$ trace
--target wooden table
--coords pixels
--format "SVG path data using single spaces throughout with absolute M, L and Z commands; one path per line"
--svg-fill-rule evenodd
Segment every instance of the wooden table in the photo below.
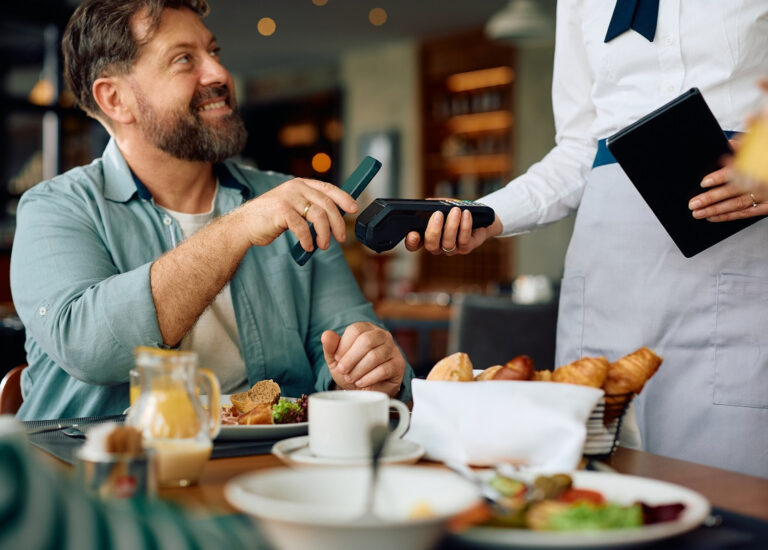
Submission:
M 700 492 L 715 506 L 768 521 L 768 479 L 754 477 L 629 449 L 619 448 L 606 463 L 622 473 L 649 477 L 678 484 Z M 200 506 L 211 512 L 227 513 L 235 511 L 225 501 L 223 491 L 225 484 L 235 476 L 254 470 L 282 466 L 281 462 L 272 455 L 252 456 L 212 460 L 208 462 L 198 485 L 186 488 L 162 489 L 160 495 L 164 498 L 178 501 L 191 506 Z M 420 466 L 439 466 L 435 462 L 421 461 Z

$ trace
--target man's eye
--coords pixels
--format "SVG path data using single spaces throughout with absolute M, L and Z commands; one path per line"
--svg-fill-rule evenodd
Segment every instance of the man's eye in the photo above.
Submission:
M 210 51 L 210 55 L 213 57 L 219 57 L 221 48 L 220 47 L 216 47 Z
M 190 56 L 186 55 L 185 55 L 178 57 L 175 61 L 175 63 L 178 63 L 185 64 L 190 62 Z

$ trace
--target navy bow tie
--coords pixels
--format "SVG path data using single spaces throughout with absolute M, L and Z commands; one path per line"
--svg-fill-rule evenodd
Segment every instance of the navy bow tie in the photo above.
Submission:
M 651 42 L 654 40 L 657 24 L 659 5 L 659 0 L 617 0 L 617 2 L 604 40 L 606 43 L 628 30 L 633 29 Z

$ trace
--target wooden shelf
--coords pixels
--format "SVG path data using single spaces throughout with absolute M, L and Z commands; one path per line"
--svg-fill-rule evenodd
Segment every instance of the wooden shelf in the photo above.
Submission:
M 512 114 L 506 111 L 493 111 L 489 112 L 482 112 L 463 115 L 459 115 L 448 118 L 445 122 L 451 132 L 466 134 L 472 133 L 495 132 L 502 130 L 509 130 L 513 125 L 513 118 Z
M 515 50 L 508 46 L 488 40 L 481 29 L 471 31 L 422 43 L 421 54 L 423 197 L 442 196 L 473 200 L 499 188 L 511 178 L 514 166 L 514 116 L 512 112 L 515 76 Z M 513 239 L 494 239 L 473 252 L 470 257 L 421 254 L 418 288 L 447 288 L 471 285 L 483 287 L 489 283 L 509 280 L 512 272 L 511 264 Z

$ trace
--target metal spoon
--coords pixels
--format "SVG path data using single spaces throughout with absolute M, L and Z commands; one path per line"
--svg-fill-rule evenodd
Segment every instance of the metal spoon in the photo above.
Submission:
M 371 464 L 372 468 L 370 487 L 368 495 L 368 499 L 366 509 L 361 519 L 365 520 L 378 519 L 374 513 L 375 492 L 377 480 L 379 462 L 389 433 L 388 427 L 382 425 L 372 426 L 370 433 L 370 437 L 372 453 L 372 460 Z

